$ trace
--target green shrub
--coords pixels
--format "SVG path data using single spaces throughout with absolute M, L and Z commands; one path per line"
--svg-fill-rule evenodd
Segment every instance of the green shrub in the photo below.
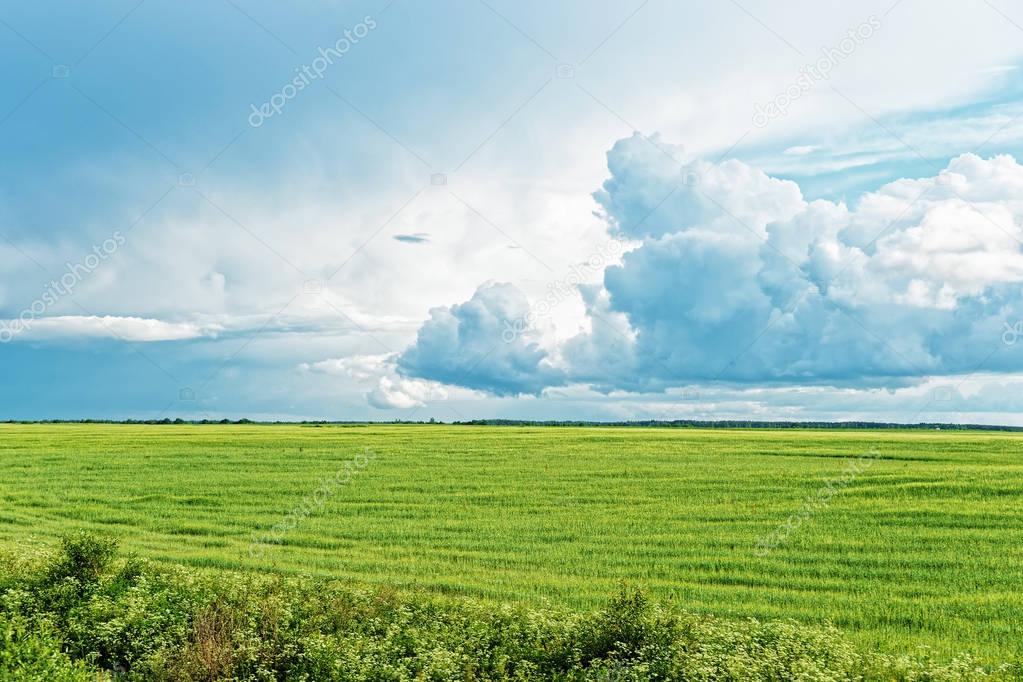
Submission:
M 650 606 L 641 591 L 623 586 L 620 591 L 597 617 L 585 623 L 578 635 L 581 661 L 585 663 L 607 658 L 631 660 L 637 657 L 656 629 L 651 617 Z
M 926 655 L 887 656 L 858 650 L 833 627 L 809 627 L 792 622 L 727 621 L 667 610 L 649 601 L 640 590 L 625 587 L 598 613 L 581 614 L 555 609 L 531 609 L 444 598 L 420 592 L 400 593 L 388 588 L 369 590 L 326 580 L 202 572 L 157 566 L 136 558 L 114 562 L 114 543 L 80 535 L 65 539 L 58 554 L 34 563 L 30 560 L 9 562 L 0 569 L 0 680 L 93 680 L 85 665 L 116 672 L 118 681 L 284 680 L 293 681 L 463 680 L 668 681 L 841 681 L 948 682 L 1014 678 L 1014 670 L 987 670 L 968 658 L 940 661 Z
M 95 589 L 116 554 L 116 545 L 115 541 L 102 539 L 80 531 L 62 538 L 60 551 L 43 567 L 33 585 L 36 594 L 49 610 L 61 614 L 66 613 L 80 603 Z
M 61 651 L 58 640 L 48 628 L 29 627 L 20 618 L 0 615 L 0 680 L 7 682 L 93 682 L 105 678 L 89 673 L 83 662 L 74 662 Z
M 117 545 L 115 540 L 100 538 L 86 532 L 82 531 L 78 533 L 64 536 L 61 542 L 61 550 L 46 569 L 46 580 L 53 584 L 72 579 L 84 589 L 94 586 L 110 565 L 116 553 Z

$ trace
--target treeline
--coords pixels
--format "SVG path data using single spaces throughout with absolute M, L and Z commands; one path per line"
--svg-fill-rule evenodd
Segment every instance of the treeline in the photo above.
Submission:
M 740 420 L 640 420 L 618 421 L 485 419 L 445 422 L 434 420 L 349 421 L 329 420 L 276 421 L 259 421 L 247 419 L 193 420 L 163 418 L 146 420 L 138 419 L 115 420 L 91 419 L 1 420 L 0 424 L 112 424 L 135 425 L 294 425 L 317 426 L 362 426 L 392 424 L 411 425 L 542 427 L 685 428 L 716 429 L 819 429 L 842 430 L 944 430 L 959 431 L 973 430 L 1023 432 L 1022 426 L 945 423 L 912 423 L 853 421 L 834 422 L 822 421 L 762 421 Z
M 247 424 L 270 423 L 268 422 L 258 422 L 245 418 L 234 420 L 225 419 L 217 420 L 206 419 L 198 420 L 186 420 L 179 418 L 172 419 L 168 418 L 143 420 L 137 419 L 114 420 L 110 419 L 56 419 L 34 420 L 4 420 L 0 422 L 6 424 L 110 424 L 143 425 L 192 424 Z
M 1023 431 L 1023 427 L 998 425 L 929 423 L 910 424 L 887 422 L 852 421 L 838 422 L 816 421 L 759 421 L 737 420 L 640 420 L 605 422 L 572 420 L 552 421 L 540 421 L 497 419 L 478 419 L 453 423 L 461 425 L 556 427 L 620 427 L 691 428 L 712 429 L 716 428 L 733 429 L 741 428 L 750 429 L 873 429 L 958 430 Z

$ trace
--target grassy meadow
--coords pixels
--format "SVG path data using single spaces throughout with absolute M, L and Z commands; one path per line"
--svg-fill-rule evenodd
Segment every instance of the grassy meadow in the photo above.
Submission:
M 87 530 L 118 541 L 122 550 L 165 562 L 211 569 L 306 574 L 533 606 L 599 608 L 626 581 L 662 604 L 727 618 L 793 619 L 810 625 L 829 621 L 863 646 L 897 653 L 927 645 L 940 655 L 968 652 L 993 663 L 1023 654 L 1023 434 L 983 432 L 640 429 L 434 426 L 0 425 L 0 547 L 12 552 L 52 546 L 69 530 Z

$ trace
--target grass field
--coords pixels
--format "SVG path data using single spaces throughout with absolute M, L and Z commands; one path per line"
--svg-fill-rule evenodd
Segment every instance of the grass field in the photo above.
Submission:
M 348 577 L 359 582 L 421 587 L 497 600 L 589 607 L 604 602 L 622 579 L 648 590 L 653 597 L 694 611 L 732 617 L 793 618 L 810 624 L 830 620 L 864 645 L 895 652 L 926 644 L 942 654 L 969 651 L 988 661 L 1005 660 L 1023 653 L 1023 436 L 1004 433 L 966 432 L 532 428 L 421 426 L 212 426 L 0 425 L 0 544 L 9 549 L 54 542 L 60 534 L 81 527 L 116 537 L 124 549 L 157 559 L 212 568 L 273 570 Z M 778 544 L 765 555 L 757 541 L 772 534 Z M 799 521 L 787 532 L 777 532 L 794 514 Z M 281 541 L 253 547 L 253 537 Z

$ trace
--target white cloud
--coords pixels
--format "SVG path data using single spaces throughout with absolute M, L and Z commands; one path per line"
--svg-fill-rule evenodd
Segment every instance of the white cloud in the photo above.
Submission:
M 299 372 L 322 374 L 334 377 L 343 377 L 351 380 L 355 383 L 372 387 L 364 394 L 368 403 L 378 409 L 406 409 L 425 406 L 428 401 L 442 401 L 448 399 L 448 392 L 441 383 L 399 376 L 396 371 L 396 354 L 377 354 L 375 355 L 357 355 L 340 358 L 333 358 L 311 363 L 302 363 L 298 366 Z
M 821 147 L 818 145 L 798 145 L 796 146 L 788 147 L 783 152 L 783 154 L 791 156 L 804 156 L 812 153 Z
M 448 307 L 439 307 L 431 310 L 431 317 L 420 329 L 415 343 L 397 359 L 398 370 L 404 375 L 493 392 L 499 395 L 538 393 L 545 387 L 562 383 L 560 371 L 551 364 L 547 352 L 536 343 L 534 330 L 522 325 L 530 310 L 528 301 L 519 289 L 510 284 L 489 282 L 480 286 L 469 301 Z
M 169 322 L 153 319 L 134 317 L 104 316 L 54 316 L 34 319 L 21 331 L 12 337 L 16 340 L 96 338 L 110 338 L 133 342 L 174 341 L 201 338 L 215 338 L 224 328 L 219 325 L 204 326 L 189 322 Z M 0 324 L 20 328 L 18 320 L 0 321 Z
M 411 380 L 400 377 L 385 376 L 380 378 L 376 387 L 367 394 L 367 400 L 371 405 L 380 409 L 405 409 L 424 406 L 426 401 L 437 400 L 445 400 L 448 396 L 447 391 L 437 383 L 417 380 Z
M 298 366 L 300 370 L 306 372 L 313 372 L 336 376 L 342 376 L 362 381 L 375 378 L 387 370 L 389 366 L 393 367 L 394 356 L 386 353 L 377 355 L 360 355 L 342 358 L 329 359 L 311 363 L 303 363 Z
M 642 240 L 642 245 L 605 270 L 603 288 L 581 287 L 591 320 L 590 330 L 561 346 L 559 372 L 551 374 L 539 354 L 527 362 L 481 362 L 478 368 L 467 360 L 500 343 L 501 326 L 482 311 L 494 307 L 481 289 L 469 303 L 437 310 L 405 357 L 406 374 L 492 391 L 497 394 L 534 393 L 567 380 L 585 382 L 605 391 L 615 388 L 640 391 L 714 380 L 742 383 L 854 386 L 900 385 L 938 374 L 970 373 L 987 361 L 990 369 L 1014 371 L 1023 365 L 1019 355 L 995 355 L 1006 320 L 1023 319 L 1023 168 L 1010 157 L 962 155 L 934 178 L 895 181 L 866 196 L 853 208 L 827 201 L 805 202 L 796 183 L 778 180 L 737 161 L 676 163 L 663 145 L 635 135 L 617 143 L 608 155 L 611 177 L 596 195 L 612 232 Z M 501 290 L 502 305 L 528 306 L 521 292 L 507 286 Z M 695 172 L 699 182 L 686 181 Z

